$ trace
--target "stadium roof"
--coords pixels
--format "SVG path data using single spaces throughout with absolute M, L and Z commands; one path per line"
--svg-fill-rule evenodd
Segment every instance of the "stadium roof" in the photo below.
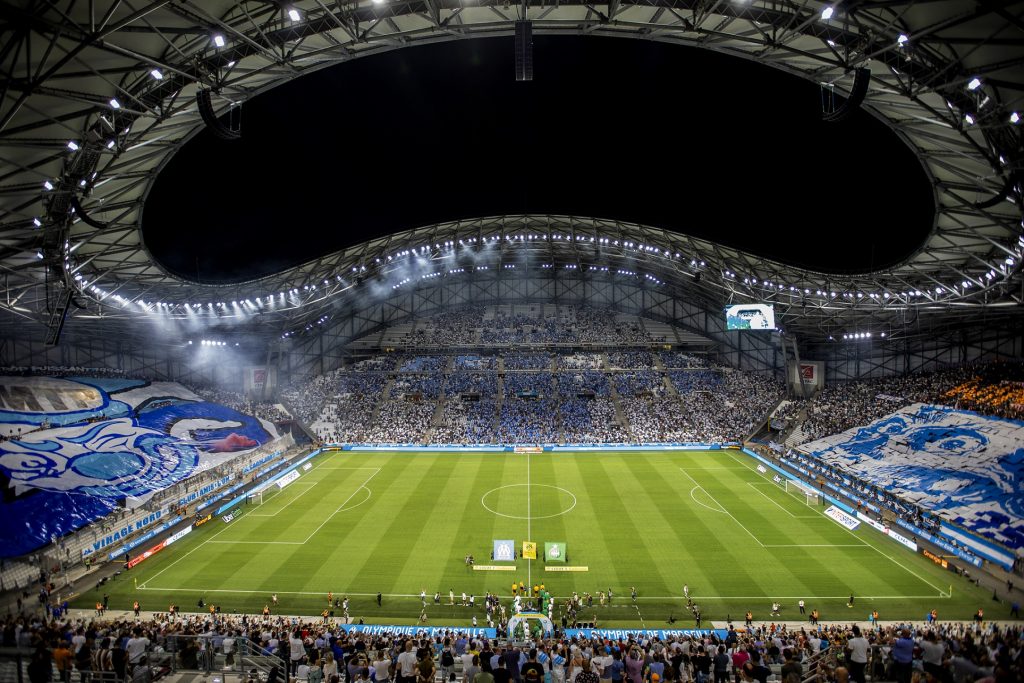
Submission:
M 788 329 L 817 336 L 838 320 L 846 330 L 864 320 L 904 320 L 909 315 L 969 325 L 1020 312 L 1022 249 L 1020 191 L 1024 25 L 1019 18 L 1021 3 L 909 2 L 764 2 L 661 0 L 599 4 L 574 2 L 529 6 L 495 2 L 428 0 L 346 3 L 313 0 L 290 3 L 162 1 L 133 7 L 119 2 L 2 5 L 4 92 L 0 105 L 0 147 L 5 177 L 0 192 L 0 263 L 4 271 L 8 333 L 23 333 L 17 320 L 45 321 L 70 304 L 73 316 L 104 322 L 159 316 L 194 321 L 255 318 L 283 332 L 315 323 L 330 306 L 368 282 L 388 287 L 428 286 L 436 278 L 473 277 L 459 257 L 475 266 L 563 269 L 599 277 L 635 279 L 646 286 L 680 288 L 711 304 L 774 300 Z M 860 66 L 872 70 L 864 106 L 891 126 L 918 155 L 934 186 L 938 210 L 935 228 L 924 246 L 904 262 L 881 272 L 839 276 L 794 268 L 717 244 L 647 227 L 597 219 L 551 216 L 506 216 L 432 225 L 357 245 L 259 280 L 225 286 L 197 284 L 170 275 L 151 259 L 140 238 L 139 222 L 146 193 L 165 160 L 203 124 L 195 95 L 209 89 L 220 113 L 268 89 L 319 68 L 399 47 L 476 36 L 510 35 L 517 19 L 530 18 L 535 33 L 627 36 L 706 48 L 753 59 L 847 93 Z

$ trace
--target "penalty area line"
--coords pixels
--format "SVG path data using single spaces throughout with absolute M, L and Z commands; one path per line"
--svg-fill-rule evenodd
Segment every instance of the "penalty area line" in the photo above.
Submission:
M 940 598 L 951 598 L 950 594 L 932 583 L 885 552 L 872 543 L 868 542 L 849 529 L 841 525 L 837 525 L 839 529 L 844 531 L 874 550 L 882 556 L 888 559 L 909 574 L 913 576 L 926 585 L 935 590 Z M 744 465 L 743 461 L 738 458 L 733 454 L 729 453 L 730 458 Z M 821 516 L 825 518 L 824 511 L 818 511 Z M 748 468 L 755 472 L 754 468 Z

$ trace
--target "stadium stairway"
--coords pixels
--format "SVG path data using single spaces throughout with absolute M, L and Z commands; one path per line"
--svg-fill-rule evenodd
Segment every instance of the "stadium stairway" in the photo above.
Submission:
M 446 372 L 443 377 L 442 384 L 437 400 L 434 412 L 429 426 L 423 435 L 422 444 L 427 445 L 432 442 L 434 434 L 438 427 L 442 426 L 444 418 L 445 408 L 447 401 L 446 386 L 450 375 Z
M 381 393 L 378 401 L 374 407 L 368 425 L 372 425 L 376 423 L 377 419 L 382 408 L 389 399 L 390 401 L 391 392 L 394 386 L 396 379 L 396 375 L 391 374 Z
M 619 396 L 614 382 L 609 377 L 609 385 L 610 395 L 615 411 L 616 419 L 630 441 L 634 441 L 634 439 L 629 422 L 619 400 Z M 607 356 L 603 354 L 605 364 L 607 362 Z
M 500 417 L 504 399 L 504 374 L 500 373 L 497 376 L 497 393 L 495 405 L 495 413 L 492 426 L 492 434 L 497 434 L 500 427 Z
M 761 420 L 757 423 L 748 435 L 744 438 L 744 442 L 753 440 L 763 433 L 770 436 L 770 431 L 769 424 L 770 416 L 774 414 L 787 399 L 784 397 L 778 400 L 765 414 Z
M 784 443 L 787 448 L 792 448 L 797 446 L 807 440 L 807 436 L 803 433 L 803 424 L 799 425 L 785 438 Z

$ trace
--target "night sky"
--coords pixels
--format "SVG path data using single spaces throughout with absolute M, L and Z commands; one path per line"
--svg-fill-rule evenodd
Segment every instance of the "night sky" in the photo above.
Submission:
M 919 247 L 932 226 L 934 207 L 928 181 L 911 151 L 882 124 L 864 112 L 841 124 L 821 123 L 821 92 L 815 84 L 748 61 L 701 50 L 627 39 L 539 36 L 534 41 L 535 81 L 515 83 L 512 38 L 482 39 L 403 49 L 326 69 L 277 88 L 246 103 L 242 109 L 242 140 L 227 142 L 201 131 L 170 161 L 155 183 L 143 213 L 144 239 L 156 258 L 174 273 L 206 282 L 240 280 L 265 275 L 369 238 L 440 221 L 510 213 L 559 213 L 634 221 L 710 239 L 799 266 L 834 272 L 879 268 L 902 260 Z

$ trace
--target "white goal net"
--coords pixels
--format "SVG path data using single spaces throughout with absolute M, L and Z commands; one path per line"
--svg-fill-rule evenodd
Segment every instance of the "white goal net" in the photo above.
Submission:
M 263 495 L 265 491 L 261 490 L 256 492 L 252 492 L 248 494 L 247 499 L 248 504 L 253 505 L 261 505 L 263 502 Z
M 820 497 L 817 491 L 801 482 L 789 479 L 769 470 L 762 465 L 759 465 L 756 470 L 785 492 L 790 494 L 800 499 L 808 506 L 816 506 L 821 504 Z

